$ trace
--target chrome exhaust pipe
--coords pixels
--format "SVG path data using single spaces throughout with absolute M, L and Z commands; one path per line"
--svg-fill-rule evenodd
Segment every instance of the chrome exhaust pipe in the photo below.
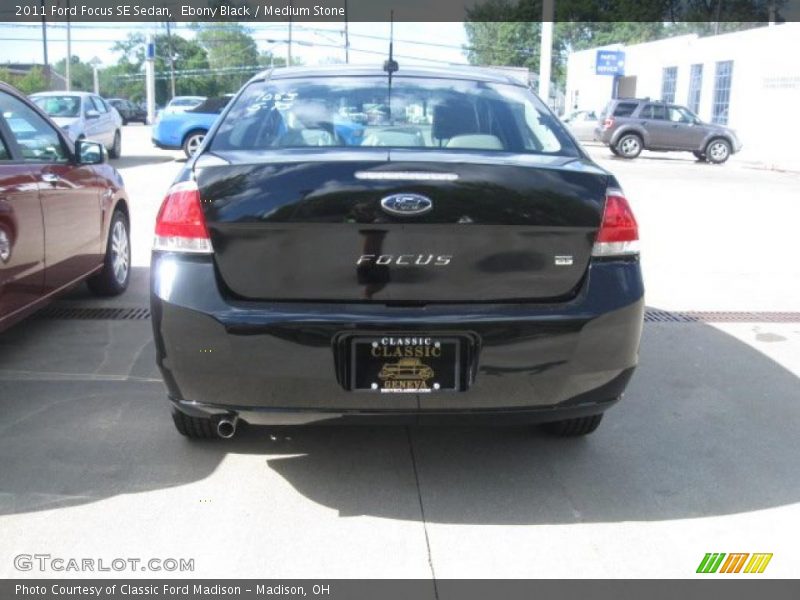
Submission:
M 217 433 L 220 438 L 227 439 L 232 438 L 235 434 L 238 422 L 238 417 L 234 415 L 231 417 L 224 417 L 219 420 L 217 426 Z

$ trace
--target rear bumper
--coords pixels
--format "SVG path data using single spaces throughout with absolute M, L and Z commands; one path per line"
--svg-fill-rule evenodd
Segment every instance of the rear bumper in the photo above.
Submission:
M 284 408 L 272 408 L 206 404 L 195 402 L 170 399 L 174 408 L 192 416 L 216 419 L 235 416 L 251 425 L 289 426 L 304 425 L 403 425 L 514 425 L 544 423 L 569 418 L 594 415 L 604 411 L 617 403 L 635 368 L 629 368 L 607 385 L 590 392 L 572 405 L 535 408 L 494 408 L 467 410 L 460 409 L 444 410 L 355 410 Z
M 594 140 L 602 143 L 609 146 L 611 140 L 612 134 L 611 130 L 602 127 L 598 127 L 594 129 Z
M 593 262 L 580 292 L 572 301 L 556 305 L 483 303 L 402 307 L 361 303 L 264 303 L 235 301 L 222 296 L 211 258 L 155 253 L 152 262 L 151 303 L 158 362 L 172 401 L 179 410 L 196 415 L 234 414 L 253 424 L 294 424 L 328 422 L 467 422 L 475 420 L 516 423 L 555 420 L 605 411 L 623 391 L 637 362 L 644 306 L 641 272 L 637 261 Z M 338 375 L 336 340 L 342 333 L 415 332 L 467 333 L 480 341 L 472 383 L 467 391 L 455 393 L 413 394 L 383 394 L 346 391 Z

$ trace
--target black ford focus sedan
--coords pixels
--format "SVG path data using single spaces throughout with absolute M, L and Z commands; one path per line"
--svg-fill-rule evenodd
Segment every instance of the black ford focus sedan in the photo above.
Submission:
M 604 414 L 621 396 L 636 366 L 644 306 L 636 220 L 614 176 L 592 162 L 550 110 L 525 86 L 504 75 L 483 69 L 371 68 L 337 66 L 333 68 L 270 69 L 250 80 L 232 101 L 166 195 L 157 218 L 152 266 L 151 300 L 157 352 L 178 432 L 193 438 L 232 437 L 238 424 L 289 425 L 331 422 L 418 423 L 488 421 L 511 424 L 540 423 L 556 435 L 584 435 L 595 430 Z

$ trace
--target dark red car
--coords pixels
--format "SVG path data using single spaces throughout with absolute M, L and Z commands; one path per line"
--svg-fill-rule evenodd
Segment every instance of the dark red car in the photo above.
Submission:
M 100 295 L 118 295 L 127 288 L 130 272 L 129 205 L 120 174 L 108 164 L 101 144 L 85 140 L 73 142 L 40 110 L 13 87 L 0 82 L 0 330 L 5 329 L 76 283 L 86 280 L 92 291 Z

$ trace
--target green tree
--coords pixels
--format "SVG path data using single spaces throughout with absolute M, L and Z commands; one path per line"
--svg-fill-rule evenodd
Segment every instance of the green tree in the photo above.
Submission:
M 535 22 L 466 22 L 465 27 L 469 43 L 466 49 L 468 60 L 473 64 L 527 67 L 533 69 L 538 68 L 541 30 L 540 24 Z
M 93 91 L 93 69 L 88 63 L 84 63 L 77 55 L 71 55 L 70 69 L 71 89 L 77 91 Z M 66 57 L 55 63 L 53 67 L 55 71 L 63 76 L 66 76 Z
M 43 71 L 40 67 L 32 67 L 24 76 L 17 78 L 15 85 L 21 91 L 26 94 L 32 94 L 38 92 L 44 91 L 48 89 L 48 83 Z
M 231 93 L 239 89 L 244 82 L 248 80 L 260 65 L 258 49 L 255 41 L 243 26 L 233 21 L 223 23 L 204 23 L 198 26 L 197 41 L 207 52 L 209 66 L 213 69 L 250 69 L 249 71 L 235 72 L 228 74 L 217 74 L 216 79 L 221 93 Z
M 7 68 L 0 68 L 0 80 L 10 84 L 18 88 L 22 93 L 29 94 L 44 91 L 48 89 L 48 84 L 43 70 L 39 67 L 34 67 L 23 76 L 11 73 Z
M 156 102 L 161 105 L 170 99 L 169 54 L 171 48 L 176 74 L 176 95 L 201 95 L 212 96 L 218 94 L 219 86 L 213 75 L 185 73 L 186 71 L 205 70 L 209 68 L 208 56 L 204 48 L 196 41 L 187 39 L 177 35 L 160 34 L 155 36 L 156 56 L 154 67 L 157 75 L 156 84 Z M 129 34 L 126 39 L 118 42 L 111 49 L 120 56 L 116 64 L 101 71 L 101 87 L 105 95 L 123 96 L 137 101 L 145 99 L 144 65 L 146 38 L 140 34 Z

